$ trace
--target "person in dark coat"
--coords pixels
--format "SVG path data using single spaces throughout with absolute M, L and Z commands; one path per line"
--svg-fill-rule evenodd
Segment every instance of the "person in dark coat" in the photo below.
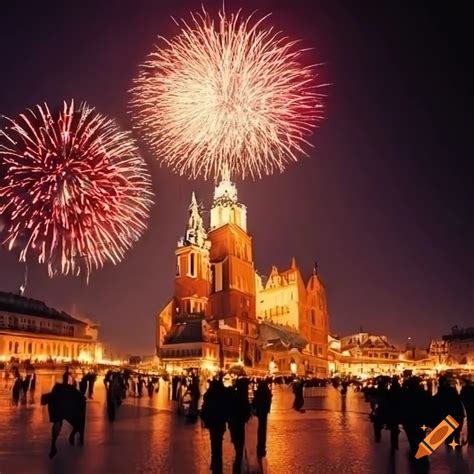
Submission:
M 388 389 L 387 387 L 388 379 L 385 377 L 379 377 L 377 383 L 377 387 L 373 395 L 373 407 L 371 415 L 371 419 L 373 423 L 374 437 L 376 444 L 381 442 L 382 431 L 384 426 L 387 422 Z
M 94 387 L 94 385 L 96 381 L 97 376 L 96 375 L 94 372 L 90 372 L 87 374 L 88 386 L 88 397 L 89 399 L 93 399 Z
M 400 434 L 399 426 L 401 422 L 401 404 L 402 390 L 397 377 L 392 377 L 391 385 L 388 391 L 387 401 L 386 420 L 387 427 L 390 431 L 390 439 L 392 452 L 399 449 L 399 432 Z
M 14 405 L 18 405 L 20 400 L 23 384 L 22 380 L 20 376 L 17 376 L 13 384 L 12 389 L 12 397 L 13 403 Z
M 297 378 L 292 382 L 293 386 L 294 400 L 293 404 L 293 408 L 297 411 L 303 411 L 304 401 L 304 388 L 303 381 Z
M 56 441 L 61 431 L 63 419 L 69 422 L 73 428 L 69 438 L 70 445 L 74 445 L 75 435 L 79 432 L 81 446 L 84 442 L 84 434 L 86 411 L 86 399 L 76 388 L 68 384 L 60 384 L 56 383 L 50 393 L 43 394 L 41 398 L 41 405 L 48 405 L 48 410 L 50 422 L 53 423 L 52 432 L 52 438 L 49 456 L 51 459 L 57 454 Z
M 425 431 L 421 428 L 424 426 L 434 426 L 432 418 L 432 407 L 431 398 L 428 392 L 424 390 L 420 383 L 420 378 L 412 376 L 408 379 L 405 386 L 402 391 L 401 404 L 402 409 L 401 416 L 402 424 L 407 436 L 412 454 L 415 455 L 419 444 L 425 436 Z
M 34 403 L 36 386 L 36 373 L 33 371 L 31 378 L 30 386 L 29 391 L 30 389 L 30 403 Z
M 68 384 L 69 382 L 70 373 L 69 370 L 69 366 L 66 366 L 65 371 L 62 376 L 62 383 L 64 384 Z
M 225 433 L 229 410 L 229 399 L 226 389 L 221 380 L 211 380 L 209 387 L 203 398 L 203 404 L 200 415 L 205 428 L 209 429 L 211 446 L 211 471 L 215 474 L 223 474 L 222 446 L 224 433 Z
M 198 412 L 199 400 L 201 396 L 199 384 L 199 377 L 193 374 L 190 384 L 188 388 L 191 398 L 188 412 L 187 416 L 187 420 L 191 422 L 195 422 L 198 418 Z
M 449 445 L 453 440 L 460 445 L 457 447 L 461 449 L 460 435 L 462 430 L 464 418 L 464 411 L 461 399 L 461 397 L 454 386 L 452 386 L 449 379 L 445 377 L 440 377 L 439 382 L 439 386 L 437 394 L 433 397 L 435 414 L 436 418 L 434 421 L 436 425 L 443 420 L 446 416 L 450 415 L 458 422 L 459 426 L 445 441 L 445 445 Z
M 245 426 L 251 415 L 251 406 L 248 397 L 248 387 L 249 383 L 248 379 L 242 378 L 238 378 L 236 384 L 236 388 L 230 392 L 231 394 L 229 420 L 228 422 L 231 440 L 235 450 L 235 459 L 233 469 L 234 472 L 240 474 L 242 467 L 242 463 L 245 444 Z
M 267 423 L 268 415 L 270 411 L 272 399 L 272 393 L 266 380 L 260 380 L 257 385 L 257 389 L 255 391 L 252 405 L 258 420 L 257 439 L 257 456 L 261 458 L 266 456 Z
M 81 393 L 81 394 L 85 396 L 87 390 L 88 380 L 88 376 L 89 375 L 85 374 L 79 383 L 79 390 Z
M 466 378 L 463 382 L 463 386 L 460 393 L 461 399 L 465 409 L 467 421 L 467 439 L 470 446 L 474 446 L 474 384 L 473 380 Z

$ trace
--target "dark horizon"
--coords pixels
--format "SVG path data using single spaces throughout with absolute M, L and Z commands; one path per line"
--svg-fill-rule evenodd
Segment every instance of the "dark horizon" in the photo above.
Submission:
M 248 232 L 253 236 L 255 267 L 266 275 L 273 265 L 287 269 L 294 255 L 306 279 L 316 260 L 328 293 L 331 332 L 342 335 L 363 330 L 383 334 L 401 345 L 410 337 L 419 346 L 450 332 L 452 326 L 474 326 L 473 223 L 470 160 L 472 153 L 472 103 L 468 15 L 458 6 L 391 5 L 368 1 L 356 6 L 348 2 L 318 2 L 312 6 L 297 1 L 225 1 L 226 11 L 273 12 L 268 22 L 313 50 L 308 53 L 307 61 L 324 63 L 320 70 L 322 82 L 328 82 L 326 117 L 311 140 L 315 148 L 281 174 L 255 181 L 237 181 L 240 201 L 248 206 Z M 39 102 L 58 103 L 65 99 L 86 100 L 100 112 L 116 118 L 121 127 L 131 129 L 127 104 L 132 80 L 159 35 L 169 36 L 178 31 L 169 16 L 181 17 L 201 8 L 201 2 L 112 2 L 82 2 L 14 3 L 2 6 L 0 45 L 4 67 L 0 79 L 0 114 L 14 116 Z M 209 208 L 213 189 L 212 181 L 189 181 L 158 165 L 144 141 L 134 133 L 152 175 L 156 199 L 147 231 L 119 266 L 108 265 L 92 274 L 88 286 L 83 279 L 67 277 L 48 278 L 46 267 L 29 260 L 29 281 L 25 296 L 45 301 L 47 305 L 70 313 L 74 305 L 102 325 L 101 339 L 132 353 L 153 354 L 156 315 L 172 295 L 175 265 L 174 252 L 177 240 L 184 232 L 191 191 Z M 23 281 L 23 268 L 16 253 L 0 249 L 0 291 L 17 292 Z M 205 1 L 205 6 L 215 14 L 222 1 Z

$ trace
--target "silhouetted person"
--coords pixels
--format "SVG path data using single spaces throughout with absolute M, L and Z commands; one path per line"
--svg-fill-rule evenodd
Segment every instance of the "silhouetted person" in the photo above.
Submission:
M 265 457 L 266 455 L 267 422 L 269 412 L 271 407 L 272 395 L 271 391 L 267 382 L 263 380 L 258 382 L 257 388 L 254 393 L 254 397 L 252 402 L 258 422 L 257 437 L 257 457 Z
M 346 380 L 344 380 L 341 385 L 342 385 L 341 391 L 341 395 L 344 396 L 346 396 L 347 395 L 348 387 L 350 384 L 350 382 Z
M 374 437 L 376 443 L 381 443 L 381 438 L 382 430 L 387 421 L 387 415 L 388 393 L 387 385 L 388 381 L 386 377 L 379 377 L 376 390 L 373 394 L 373 407 L 371 417 L 373 423 Z
M 236 388 L 230 391 L 230 407 L 228 424 L 232 442 L 235 450 L 235 459 L 233 468 L 233 472 L 240 473 L 242 468 L 242 464 L 245 442 L 245 426 L 251 415 L 251 408 L 248 397 L 248 379 L 238 378 L 236 384 Z
M 141 398 L 143 394 L 144 381 L 142 377 L 140 376 L 138 376 L 137 390 L 138 396 L 139 397 Z
M 20 376 L 16 377 L 12 387 L 12 400 L 14 405 L 18 405 L 19 404 L 22 388 L 22 380 Z
M 434 426 L 432 420 L 431 398 L 427 391 L 425 391 L 421 385 L 418 377 L 412 377 L 406 381 L 406 387 L 402 389 L 402 423 L 407 436 L 411 451 L 413 455 L 416 453 L 419 444 L 426 435 L 421 426 Z
M 67 421 L 72 425 L 73 429 L 69 437 L 70 444 L 74 446 L 75 436 L 79 432 L 81 446 L 84 442 L 84 434 L 86 410 L 85 397 L 75 388 L 71 385 L 67 384 L 58 384 L 57 382 L 50 393 L 42 395 L 41 400 L 41 405 L 47 405 L 50 421 L 53 424 L 52 429 L 52 437 L 49 457 L 53 458 L 57 452 L 56 441 L 61 431 L 63 419 Z
M 399 444 L 399 432 L 400 434 L 399 426 L 401 422 L 401 404 L 402 390 L 397 377 L 393 377 L 391 383 L 390 389 L 388 391 L 386 417 L 386 423 L 390 433 L 391 450 L 393 451 L 398 450 Z
M 444 441 L 447 446 L 454 439 L 455 442 L 459 444 L 458 448 L 460 448 L 460 434 L 461 434 L 464 418 L 464 411 L 460 395 L 458 393 L 455 387 L 451 386 L 448 378 L 444 377 L 440 377 L 439 382 L 439 386 L 437 394 L 433 397 L 435 414 L 436 418 L 434 421 L 436 425 L 443 420 L 446 416 L 450 415 L 459 423 L 459 427 Z
M 153 396 L 154 390 L 154 386 L 153 382 L 151 378 L 149 378 L 147 386 L 147 390 L 148 392 L 149 398 L 152 398 Z
M 90 371 L 87 375 L 88 387 L 88 398 L 93 400 L 94 386 L 97 377 L 95 373 L 91 372 Z
M 69 370 L 69 366 L 66 366 L 65 371 L 62 376 L 62 383 L 64 384 L 68 384 L 69 382 L 69 378 L 70 374 Z
M 22 382 L 21 399 L 21 403 L 24 405 L 26 405 L 27 401 L 27 396 L 30 384 L 31 379 L 31 375 L 29 374 L 28 374 Z
M 203 405 L 201 411 L 201 418 L 205 427 L 209 430 L 211 446 L 211 471 L 215 474 L 222 474 L 223 470 L 222 449 L 223 438 L 226 428 L 227 417 L 229 410 L 229 405 L 227 392 L 221 380 L 211 380 L 209 387 L 203 398 Z
M 464 406 L 466 412 L 467 422 L 467 436 L 469 445 L 474 445 L 474 385 L 473 381 L 466 378 L 463 386 L 460 393 L 461 399 Z
M 31 403 L 34 403 L 35 394 L 36 386 L 36 373 L 33 371 L 31 378 L 30 387 L 30 397 Z
M 187 419 L 192 422 L 196 421 L 198 417 L 198 412 L 199 400 L 201 396 L 200 391 L 199 382 L 199 378 L 193 375 L 191 383 L 188 388 L 191 398 L 189 406 L 188 414 L 187 415 Z
M 293 389 L 294 397 L 293 408 L 297 411 L 303 411 L 302 409 L 304 405 L 304 388 L 302 380 L 301 380 L 297 378 L 293 382 Z
M 86 394 L 88 382 L 88 378 L 87 374 L 85 375 L 84 375 L 79 383 L 79 387 L 78 387 L 81 394 L 85 396 Z

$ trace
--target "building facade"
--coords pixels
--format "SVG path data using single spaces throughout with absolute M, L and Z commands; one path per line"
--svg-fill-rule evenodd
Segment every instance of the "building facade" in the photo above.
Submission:
M 329 339 L 330 361 L 330 366 L 332 375 L 338 374 L 345 375 L 350 375 L 358 377 L 369 377 L 379 375 L 390 375 L 399 373 L 407 367 L 407 362 L 404 358 L 401 350 L 389 341 L 386 336 L 380 335 L 376 335 L 365 332 L 361 332 L 339 338 L 331 336 Z
M 305 283 L 294 258 L 290 269 L 281 273 L 274 267 L 269 278 L 264 280 L 255 270 L 252 239 L 247 230 L 247 209 L 238 199 L 236 186 L 225 176 L 215 188 L 208 227 L 203 223 L 202 210 L 193 193 L 189 210 L 188 223 L 184 237 L 179 240 L 175 251 L 176 263 L 174 295 L 157 316 L 156 327 L 156 351 L 165 366 L 174 367 L 192 363 L 197 367 L 216 365 L 225 369 L 238 365 L 267 370 L 270 364 L 277 364 L 276 360 L 280 361 L 282 372 L 290 372 L 289 366 L 297 359 L 301 372 L 327 375 L 327 336 L 329 324 L 325 289 L 316 272 Z M 278 325 L 280 332 L 297 333 L 306 342 L 302 346 L 270 348 L 260 336 L 260 326 L 265 323 Z M 199 355 L 198 359 L 187 360 L 179 350 L 198 349 L 190 345 L 200 343 L 218 344 L 217 356 L 211 360 Z M 186 336 L 178 337 L 178 327 L 193 325 L 193 336 L 186 330 Z M 196 319 L 201 320 L 201 331 L 197 326 Z
M 98 331 L 96 326 L 79 320 L 66 313 L 55 310 L 46 306 L 43 302 L 12 294 L 0 292 L 0 358 L 6 362 L 12 359 L 38 361 L 54 360 L 59 361 L 69 361 L 73 360 L 88 362 L 98 361 L 102 359 L 102 345 L 97 341 Z
M 474 366 L 474 328 L 460 328 L 456 326 L 452 328 L 451 334 L 442 336 L 442 340 L 446 345 L 446 353 L 447 351 L 446 359 L 447 363 L 453 365 L 463 365 Z

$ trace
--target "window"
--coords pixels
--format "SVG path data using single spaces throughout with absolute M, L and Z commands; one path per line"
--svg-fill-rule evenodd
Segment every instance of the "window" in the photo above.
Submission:
M 318 345 L 317 348 L 318 355 L 321 356 L 323 355 L 323 351 L 322 346 Z
M 311 309 L 311 323 L 312 325 L 316 325 L 316 319 L 315 310 L 313 309 Z
M 189 256 L 189 273 L 188 271 L 189 276 L 193 277 L 197 276 L 195 274 L 195 254 L 193 253 L 192 252 Z
M 176 273 L 176 277 L 179 277 L 181 275 L 180 262 L 181 258 L 179 257 L 177 258 Z

